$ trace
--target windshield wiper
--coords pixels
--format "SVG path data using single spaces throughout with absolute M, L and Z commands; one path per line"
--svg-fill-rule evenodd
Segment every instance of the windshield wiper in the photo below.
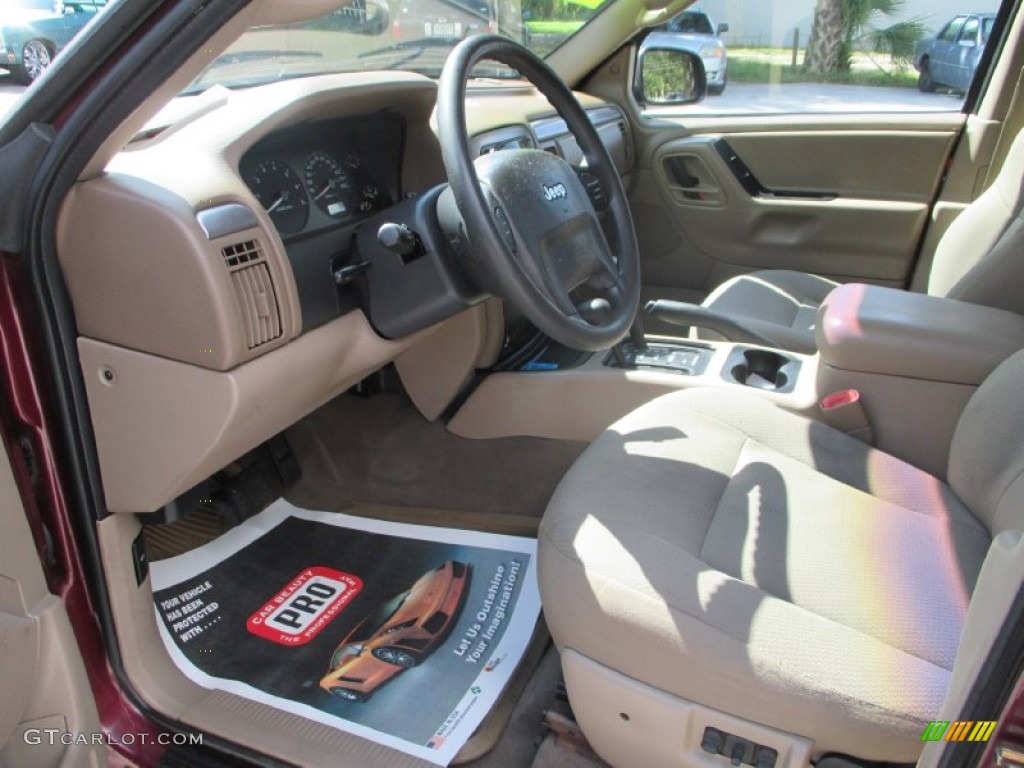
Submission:
M 400 42 L 389 46 L 359 54 L 358 59 L 363 60 L 379 57 L 394 56 L 393 60 L 374 67 L 389 70 L 400 69 L 420 58 L 429 50 L 435 50 L 439 48 L 450 49 L 451 41 L 440 39 L 419 39 L 421 40 Z M 436 66 L 426 70 L 416 70 L 426 74 L 440 74 L 441 67 Z
M 216 59 L 184 90 L 178 95 L 189 96 L 202 92 L 208 88 L 212 72 L 220 68 L 258 62 L 278 64 L 300 61 L 323 60 L 323 53 L 311 50 L 283 51 L 266 49 L 234 52 L 223 54 Z M 214 83 L 231 88 L 242 87 L 293 77 L 319 73 L 315 71 L 307 72 L 279 72 L 271 76 L 248 78 L 232 82 L 228 79 L 223 83 Z
M 259 61 L 267 61 L 284 63 L 296 60 L 323 59 L 323 53 L 318 51 L 290 51 L 268 50 L 250 50 L 223 54 L 212 62 L 207 71 L 215 69 L 219 67 Z

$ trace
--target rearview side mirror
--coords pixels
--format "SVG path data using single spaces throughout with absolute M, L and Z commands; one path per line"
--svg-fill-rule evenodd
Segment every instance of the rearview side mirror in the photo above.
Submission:
M 684 50 L 665 48 L 641 49 L 634 88 L 636 100 L 643 106 L 680 106 L 701 101 L 707 94 L 706 74 L 703 63 L 696 54 Z
M 730 28 L 728 23 L 720 23 L 717 27 L 717 35 L 721 35 L 728 32 Z

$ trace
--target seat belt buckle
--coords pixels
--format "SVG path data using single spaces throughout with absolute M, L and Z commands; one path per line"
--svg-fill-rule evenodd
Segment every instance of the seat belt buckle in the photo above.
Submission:
M 873 432 L 866 412 L 862 404 L 860 392 L 856 389 L 846 389 L 829 394 L 822 398 L 819 405 L 823 422 L 836 429 L 852 436 L 868 444 L 873 444 Z

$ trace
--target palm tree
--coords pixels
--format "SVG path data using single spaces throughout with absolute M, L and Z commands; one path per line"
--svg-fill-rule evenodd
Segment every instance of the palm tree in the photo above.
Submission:
M 812 30 L 808 43 L 804 63 L 805 70 L 816 75 L 824 75 L 839 71 L 841 50 L 844 38 L 843 17 L 843 5 L 846 0 L 817 0 Z
M 894 17 L 904 9 L 905 0 L 818 0 L 815 12 L 814 24 L 805 59 L 805 69 L 813 74 L 822 75 L 850 72 L 854 51 L 859 48 L 881 53 L 888 53 L 897 65 L 905 67 L 912 58 L 916 43 L 923 37 L 926 31 L 921 19 L 916 18 L 898 22 L 887 27 L 877 27 L 872 24 L 879 17 Z

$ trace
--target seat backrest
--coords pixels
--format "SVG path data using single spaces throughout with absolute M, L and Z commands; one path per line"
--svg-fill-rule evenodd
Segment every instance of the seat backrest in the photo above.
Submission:
M 999 173 L 990 187 L 955 220 L 938 245 L 928 283 L 928 293 L 1024 314 L 1024 217 L 1024 131 L 1020 131 L 1014 141 Z
M 977 518 L 988 527 L 992 536 L 1009 529 L 1024 530 L 1024 349 L 1011 356 L 993 371 L 970 399 L 957 424 L 950 449 L 947 479 L 954 491 Z

